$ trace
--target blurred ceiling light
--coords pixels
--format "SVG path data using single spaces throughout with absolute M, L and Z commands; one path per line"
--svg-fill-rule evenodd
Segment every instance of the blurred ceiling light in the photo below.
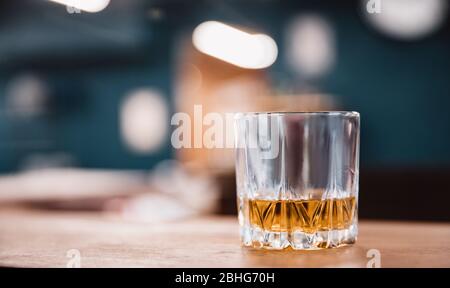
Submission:
M 168 132 L 168 107 L 163 97 L 159 92 L 149 89 L 143 89 L 134 91 L 127 95 L 121 107 L 120 115 L 121 133 L 124 140 L 128 147 L 134 152 L 141 154 L 149 153 L 155 151 L 163 144 Z
M 277 57 L 278 51 L 275 41 L 267 35 L 263 34 L 250 34 L 220 22 L 214 21 L 207 21 L 197 26 L 193 33 L 193 43 L 196 48 L 203 53 L 242 68 L 253 69 L 260 69 L 268 67 L 274 63 Z
M 448 0 L 397 0 L 381 1 L 381 13 L 369 13 L 367 9 L 367 0 L 362 0 L 366 17 L 373 26 L 382 32 L 392 37 L 405 40 L 412 40 L 421 38 L 433 32 L 438 29 L 440 25 L 444 22 L 447 11 Z
M 328 22 L 322 17 L 315 15 L 303 15 L 295 18 L 288 27 L 287 32 L 287 62 L 296 72 L 305 77 L 312 78 L 321 76 L 331 69 L 335 61 L 335 42 L 334 31 Z
M 103 10 L 109 5 L 110 1 L 111 0 L 49 0 L 49 1 L 61 4 L 79 9 L 83 11 L 89 12 L 93 13 L 102 11 Z

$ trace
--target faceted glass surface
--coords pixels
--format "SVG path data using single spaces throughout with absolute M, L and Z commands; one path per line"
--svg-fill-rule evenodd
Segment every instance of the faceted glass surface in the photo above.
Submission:
M 337 247 L 354 243 L 357 236 L 358 181 L 359 161 L 359 114 L 355 112 L 312 112 L 310 113 L 250 113 L 237 115 L 235 124 L 236 154 L 236 173 L 239 217 L 241 241 L 243 245 L 256 248 L 279 249 L 289 248 L 298 249 L 316 249 Z

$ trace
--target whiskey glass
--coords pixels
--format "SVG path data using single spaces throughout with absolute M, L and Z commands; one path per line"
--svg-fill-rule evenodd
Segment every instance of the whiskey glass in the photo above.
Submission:
M 355 243 L 358 231 L 358 199 L 360 118 L 357 112 L 331 111 L 327 112 L 288 112 L 238 113 L 235 118 L 235 139 L 237 196 L 241 243 L 244 246 L 256 248 L 305 250 L 338 247 Z

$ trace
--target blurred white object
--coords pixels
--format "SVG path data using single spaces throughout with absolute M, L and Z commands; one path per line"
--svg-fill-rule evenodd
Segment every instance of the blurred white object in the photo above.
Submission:
M 375 28 L 389 36 L 404 40 L 413 40 L 425 37 L 439 28 L 444 21 L 446 17 L 448 9 L 448 0 L 380 0 L 380 9 L 379 13 L 372 13 L 367 8 L 367 2 L 370 0 L 362 0 L 364 12 L 367 19 Z
M 157 91 L 150 89 L 142 89 L 130 92 L 127 96 L 122 104 L 120 112 L 120 121 L 121 133 L 124 141 L 132 152 L 143 154 L 153 152 L 159 149 L 166 139 L 168 131 L 169 116 L 168 107 L 162 95 Z
M 12 175 L 0 176 L 0 202 L 37 201 L 63 201 L 81 199 L 85 198 L 106 197 L 129 195 L 137 189 L 145 185 L 144 179 L 144 175 L 140 175 L 134 172 L 117 172 L 97 170 L 65 169 L 47 169 L 43 170 L 35 170 Z
M 334 31 L 329 23 L 322 16 L 311 14 L 304 14 L 296 17 L 288 26 L 286 34 L 287 43 L 287 56 L 286 60 L 292 69 L 304 77 L 311 78 L 320 77 L 329 71 L 333 66 L 335 62 L 336 47 Z
M 150 182 L 152 187 L 165 194 L 177 198 L 188 206 L 199 211 L 206 212 L 210 212 L 215 209 L 216 200 L 218 199 L 219 189 L 216 184 L 210 176 L 190 173 L 186 170 L 182 164 L 174 160 L 167 160 L 159 164 L 151 175 Z
M 210 56 L 214 57 L 242 68 L 253 69 L 261 69 L 271 66 L 277 58 L 278 50 L 276 43 L 270 36 L 263 34 L 251 34 L 217 21 L 208 21 L 202 23 L 194 29 L 192 38 L 194 46 L 200 51 Z
M 191 174 L 180 164 L 175 161 L 165 161 L 156 167 L 149 177 L 147 173 L 72 169 L 55 169 L 35 170 L 12 175 L 0 176 L 0 204 L 11 203 L 28 203 L 39 204 L 46 203 L 48 206 L 35 206 L 44 208 L 55 207 L 62 209 L 89 209 L 96 207 L 117 213 L 127 220 L 146 222 L 154 222 L 169 221 L 211 212 L 215 210 L 219 194 L 219 189 L 210 177 Z M 99 198 L 104 200 L 98 202 Z
M 150 222 L 156 222 L 166 220 L 182 219 L 185 217 L 214 212 L 219 194 L 219 190 L 214 181 L 210 178 L 206 176 L 196 175 L 191 174 L 180 164 L 172 159 L 159 164 L 150 175 L 150 186 L 153 192 L 134 198 L 128 202 L 123 210 L 123 215 L 126 219 Z
M 196 215 L 199 212 L 187 207 L 187 206 L 171 197 L 166 197 L 168 196 L 156 193 L 136 197 L 126 203 L 122 210 L 122 217 L 127 220 L 154 223 L 165 221 L 171 221 Z
M 6 112 L 11 114 L 11 116 L 18 117 L 30 117 L 37 116 L 45 112 L 47 108 L 46 106 L 48 99 L 48 88 L 44 81 L 34 74 L 24 74 L 12 79 L 8 84 L 6 88 Z

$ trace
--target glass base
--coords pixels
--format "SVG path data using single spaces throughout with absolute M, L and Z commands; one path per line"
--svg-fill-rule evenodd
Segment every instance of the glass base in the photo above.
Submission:
M 266 231 L 259 228 L 247 227 L 241 227 L 241 242 L 243 246 L 258 249 L 262 249 L 279 250 L 291 248 L 295 250 L 315 250 L 329 248 L 336 248 L 353 244 L 356 242 L 357 234 L 357 225 L 351 225 L 348 229 L 344 229 L 323 231 L 318 231 L 314 233 L 305 233 L 300 231 L 290 232 L 280 232 Z

